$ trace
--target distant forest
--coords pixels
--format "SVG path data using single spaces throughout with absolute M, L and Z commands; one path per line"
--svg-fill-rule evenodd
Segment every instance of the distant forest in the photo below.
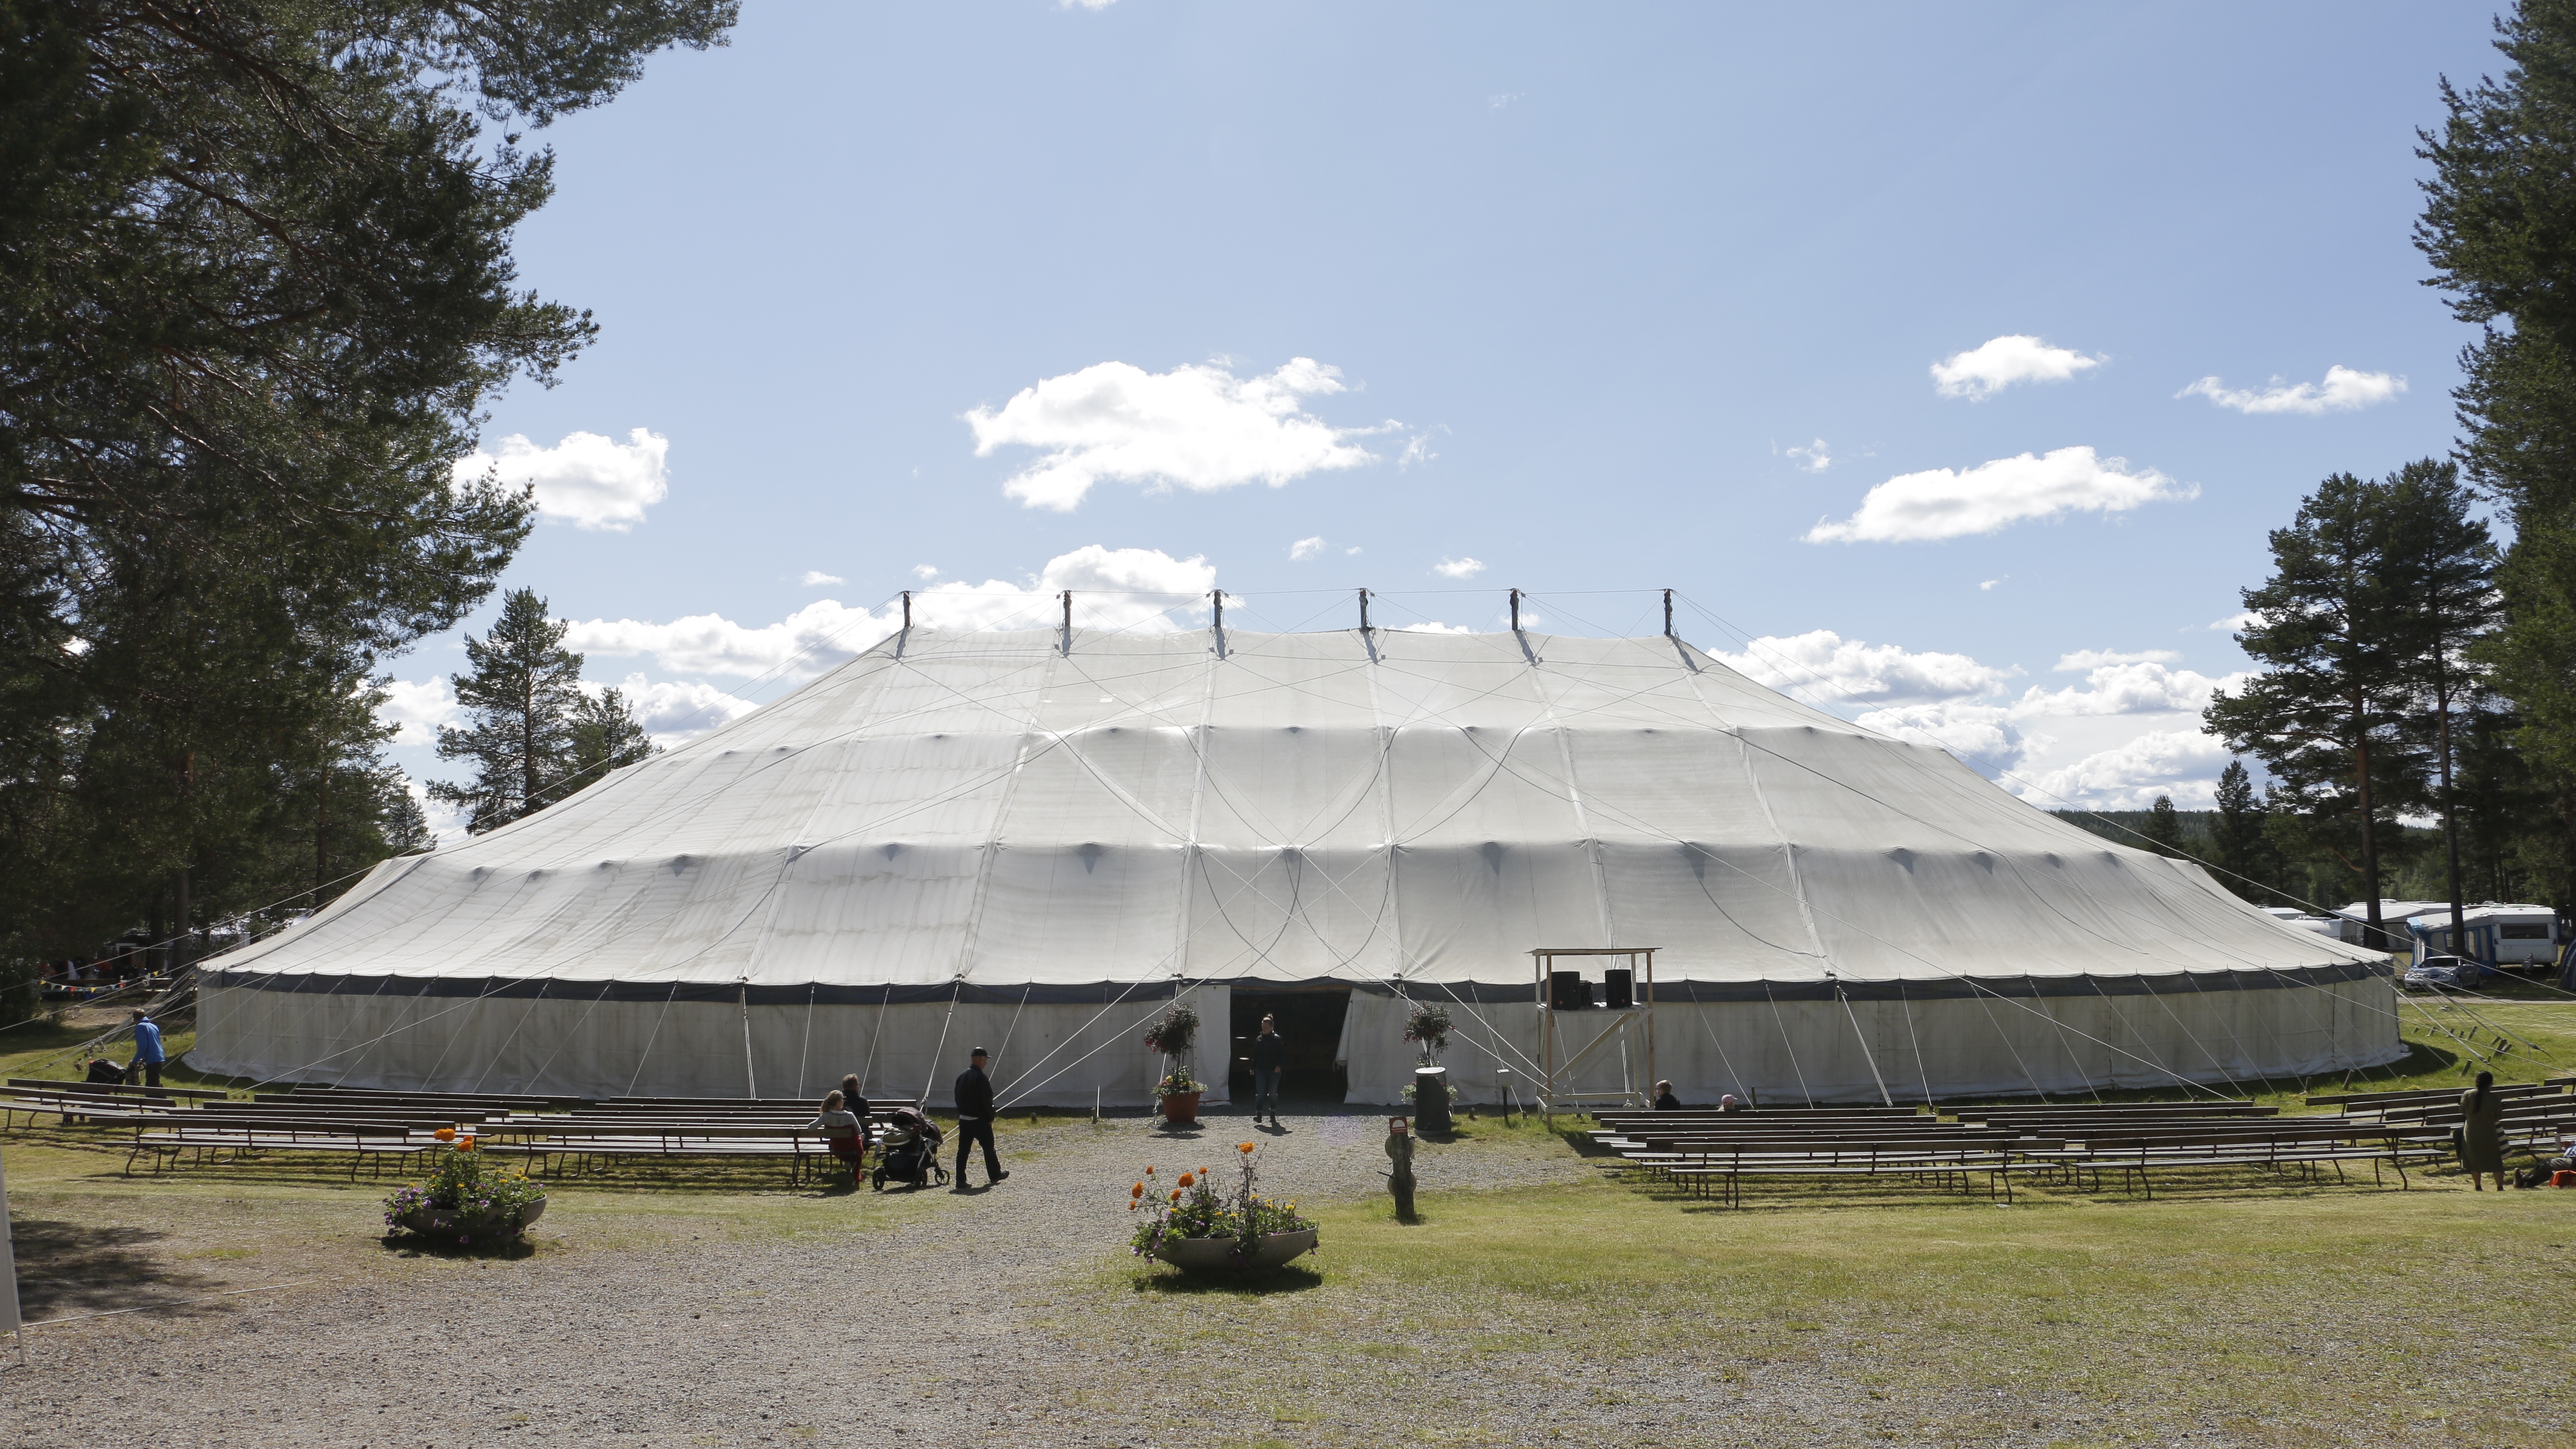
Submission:
M 2337 909 L 2356 900 L 2351 869 L 2329 852 L 2305 862 L 2283 853 L 2280 872 L 2269 879 L 2279 890 L 2263 890 L 2213 869 L 2220 882 L 2258 904 Z M 2438 828 L 2397 825 L 2383 842 L 2386 896 L 2390 899 L 2446 900 L 2446 878 Z M 2519 870 L 2510 854 L 2471 849 L 2463 855 L 2464 894 L 2471 903 L 2484 900 L 2550 904 L 2548 882 L 2529 870 Z M 2055 810 L 2051 814 L 2093 834 L 2135 848 L 2159 849 L 2154 837 L 2158 813 L 2150 810 Z M 2217 865 L 2224 855 L 2215 848 L 2219 811 L 2171 810 L 2172 824 L 2179 829 L 2179 850 L 2163 850 Z

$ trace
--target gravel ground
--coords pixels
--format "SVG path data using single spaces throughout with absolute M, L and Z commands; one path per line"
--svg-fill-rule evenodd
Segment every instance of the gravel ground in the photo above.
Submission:
M 1103 1402 L 1100 1386 L 1135 1376 L 1129 1348 L 1061 1325 L 1122 1256 L 1130 1221 L 1119 1185 L 1149 1161 L 1175 1167 L 1215 1161 L 1245 1134 L 1265 1140 L 1267 1180 L 1319 1199 L 1380 1190 L 1382 1118 L 1338 1115 L 1291 1118 L 1287 1132 L 1253 1131 L 1243 1118 L 1212 1118 L 1202 1133 L 1177 1139 L 1138 1120 L 1003 1127 L 1003 1147 L 1017 1162 L 1006 1184 L 942 1193 L 891 1231 L 658 1242 L 630 1249 L 545 1251 L 514 1261 L 401 1257 L 369 1243 L 336 1280 L 36 1329 L 32 1371 L 0 1373 L 0 1446 L 458 1445 L 474 1441 L 678 1445 L 879 1441 L 926 1445 L 1149 1444 L 1169 1407 Z M 1578 1178 L 1590 1169 L 1545 1142 L 1422 1145 L 1416 1170 L 1444 1187 L 1499 1187 Z M 196 1291 L 241 1286 L 198 1273 Z
M 2238 1417 L 2192 1416 L 2145 1437 L 2106 1404 L 2080 1401 L 2036 1372 L 2028 1389 L 1889 1392 L 1904 1344 L 1938 1351 L 1939 1336 L 1790 1323 L 1756 1339 L 1698 1321 L 1687 1302 L 1605 1323 L 1578 1298 L 1554 1303 L 1524 1322 L 1483 1321 L 1478 1303 L 1392 1290 L 1325 1251 L 1325 1274 L 1263 1292 L 1176 1292 L 1125 1256 L 1124 1185 L 1149 1161 L 1171 1170 L 1221 1161 L 1249 1123 L 1225 1116 L 1180 1143 L 1140 1121 L 1004 1126 L 1010 1181 L 891 1203 L 772 1194 L 659 1204 L 621 1219 L 615 1193 L 573 1188 L 537 1231 L 538 1251 L 506 1261 L 401 1254 L 350 1223 L 370 1198 L 304 1200 L 267 1226 L 263 1253 L 225 1247 L 222 1191 L 141 1202 L 133 1228 L 103 1225 L 94 1289 L 55 1295 L 53 1314 L 98 1311 L 153 1257 L 161 1293 L 206 1295 L 278 1280 L 289 1286 L 37 1329 L 33 1372 L 0 1372 L 0 1446 L 331 1446 L 872 1444 L 1274 1449 L 1399 1443 L 1616 1445 L 2534 1443 L 2520 1422 L 2257 1424 Z M 1382 1194 L 1382 1118 L 1327 1114 L 1264 1133 L 1266 1183 L 1312 1202 Z M 1598 1169 L 1550 1139 L 1514 1134 L 1421 1149 L 1416 1166 L 1428 1189 L 1493 1189 L 1582 1181 Z M 1594 1348 L 1586 1328 L 1645 1332 L 1650 1358 Z M 1303 1323 L 1284 1350 L 1264 1330 Z

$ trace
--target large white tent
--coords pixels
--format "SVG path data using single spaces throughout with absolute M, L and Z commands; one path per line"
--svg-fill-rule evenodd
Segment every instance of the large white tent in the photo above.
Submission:
M 1677 640 L 1392 632 L 941 632 L 907 629 L 772 705 L 485 836 L 384 864 L 314 919 L 206 965 L 196 1067 L 265 1080 L 589 1094 L 810 1095 L 858 1070 L 872 1096 L 941 1099 L 968 1045 L 990 1045 L 1005 1101 L 1060 1105 L 1144 1102 L 1161 1065 L 1137 1038 L 1177 993 L 1223 1024 L 1231 993 L 1287 987 L 1349 991 L 1342 1044 L 1351 1101 L 1394 1101 L 1415 1060 L 1401 1028 L 1411 1003 L 1442 1003 L 1459 1024 L 1446 1063 L 1471 1099 L 1532 1075 L 1539 1056 L 1532 948 L 1657 946 L 1656 1064 L 1687 1096 L 1832 1101 L 2153 1086 L 2342 1071 L 2400 1054 L 2387 959 L 2284 925 L 2216 887 L 2196 866 L 2108 843 L 2015 799 L 1936 748 L 1894 739 L 1782 697 Z M 1581 1087 L 1635 1086 L 1643 1061 L 1595 1052 Z M 1561 1014 L 1579 1036 L 1613 1014 Z

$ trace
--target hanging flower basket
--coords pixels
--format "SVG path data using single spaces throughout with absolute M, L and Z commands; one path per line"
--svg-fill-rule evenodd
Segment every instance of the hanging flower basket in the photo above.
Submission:
M 1448 1035 L 1453 1028 L 1452 1019 L 1446 1009 L 1437 1005 L 1415 1004 L 1408 1016 L 1402 1039 L 1420 1044 L 1426 1054 L 1434 1058 L 1445 1049 Z

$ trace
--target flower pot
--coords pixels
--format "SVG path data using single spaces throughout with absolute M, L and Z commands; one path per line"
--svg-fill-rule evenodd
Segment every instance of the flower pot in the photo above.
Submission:
M 539 1199 L 529 1205 L 515 1223 L 505 1222 L 500 1216 L 433 1208 L 417 1208 L 403 1215 L 399 1225 L 407 1230 L 426 1237 L 505 1238 L 515 1237 L 543 1216 L 547 1200 Z
M 1201 1092 L 1167 1094 L 1159 1100 L 1163 1117 L 1169 1123 L 1177 1125 L 1188 1125 L 1197 1123 Z
M 1156 1249 L 1156 1257 L 1188 1272 L 1234 1269 L 1262 1269 L 1278 1267 L 1315 1248 L 1317 1240 L 1317 1230 L 1308 1230 L 1264 1235 L 1255 1251 L 1247 1257 L 1237 1257 L 1238 1240 L 1234 1238 L 1181 1239 L 1167 1238 Z

